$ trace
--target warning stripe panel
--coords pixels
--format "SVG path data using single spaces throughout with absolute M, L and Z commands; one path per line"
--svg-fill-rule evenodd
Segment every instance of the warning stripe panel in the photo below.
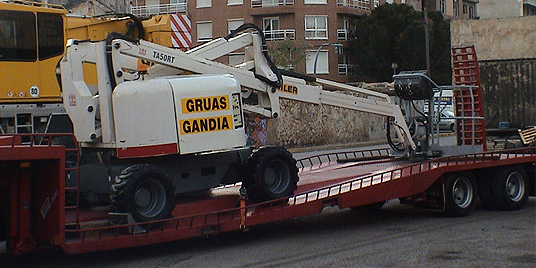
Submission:
M 191 47 L 192 42 L 191 29 L 191 22 L 187 15 L 172 14 L 171 17 L 171 30 L 172 28 L 171 37 L 173 47 L 179 48 L 184 50 Z

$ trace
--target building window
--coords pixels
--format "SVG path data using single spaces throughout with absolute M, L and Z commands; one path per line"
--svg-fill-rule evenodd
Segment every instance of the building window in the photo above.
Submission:
M 243 0 L 228 0 L 228 5 L 241 5 L 243 4 Z
M 279 30 L 280 30 L 280 22 L 278 17 L 272 17 L 270 18 L 263 18 L 263 29 L 265 37 L 267 41 L 273 41 L 277 35 Z
M 474 10 L 473 6 L 470 6 L 469 9 L 469 19 L 474 19 Z
M 328 50 L 323 50 L 318 53 L 318 57 L 316 61 L 316 74 L 329 74 Z M 315 60 L 317 56 L 317 51 L 315 50 L 311 50 L 313 51 L 307 51 L 306 58 L 306 70 L 307 74 L 315 74 Z
M 211 7 L 212 5 L 212 0 L 197 0 L 197 3 L 196 8 L 200 8 Z
M 327 0 L 304 0 L 304 4 L 327 4 Z
M 280 28 L 279 18 L 277 17 L 273 17 L 269 18 L 263 18 L 263 31 L 268 32 L 279 30 Z
M 327 30 L 327 16 L 305 16 L 305 35 L 306 39 L 328 39 Z
M 453 4 L 454 16 L 458 17 L 459 15 L 459 7 L 458 0 L 453 0 Z
M 229 19 L 228 22 L 228 31 L 229 33 L 244 24 L 243 18 L 239 18 L 241 19 Z
M 463 6 L 463 14 L 467 14 L 467 6 L 465 3 Z
M 442 14 L 445 14 L 446 12 L 446 0 L 440 0 L 440 10 Z
M 210 21 L 205 21 L 203 22 L 197 22 L 197 41 L 201 42 L 206 41 L 210 41 L 212 38 L 212 22 Z

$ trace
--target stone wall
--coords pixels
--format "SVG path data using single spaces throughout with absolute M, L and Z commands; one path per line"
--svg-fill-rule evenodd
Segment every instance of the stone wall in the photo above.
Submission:
M 528 16 L 524 17 L 496 19 L 476 20 L 455 20 L 451 21 L 451 44 L 455 47 L 459 46 L 474 45 L 477 53 L 478 60 L 498 60 L 509 59 L 536 58 L 536 33 L 535 29 L 536 21 L 536 16 Z
M 317 105 L 287 100 L 281 100 L 281 117 L 267 120 L 268 136 L 267 140 L 268 144 L 283 146 L 289 148 L 319 146 L 329 146 L 361 142 L 381 142 L 385 141 L 385 117 L 338 107 L 326 105 Z M 385 85 L 378 86 L 363 86 L 369 88 L 381 88 L 385 89 Z

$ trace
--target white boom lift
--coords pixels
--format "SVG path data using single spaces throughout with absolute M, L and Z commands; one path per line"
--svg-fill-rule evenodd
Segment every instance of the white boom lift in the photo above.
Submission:
M 112 34 L 103 42 L 72 41 L 60 65 L 64 104 L 66 110 L 73 123 L 75 136 L 82 146 L 81 191 L 106 193 L 113 182 L 112 206 L 118 212 L 131 213 L 136 221 L 156 220 L 168 217 L 179 194 L 209 189 L 219 185 L 242 181 L 249 198 L 257 202 L 280 198 L 292 195 L 298 180 L 295 161 L 285 148 L 267 147 L 254 150 L 247 146 L 243 113 L 249 113 L 268 118 L 276 118 L 280 115 L 279 98 L 311 103 L 336 106 L 394 118 L 393 124 L 408 153 L 416 149 L 399 106 L 392 103 L 388 95 L 323 79 L 307 79 L 303 77 L 282 75 L 266 55 L 263 33 L 250 25 L 244 25 L 227 37 L 217 39 L 186 52 L 165 47 L 141 40 L 134 40 L 118 34 Z M 241 48 L 245 48 L 245 62 L 237 66 L 229 66 L 213 60 Z M 98 85 L 88 85 L 84 80 L 84 64 L 96 64 Z M 139 68 L 139 61 L 152 65 L 144 71 Z M 347 94 L 326 90 L 324 88 L 344 90 Z M 257 31 L 246 31 L 252 28 Z

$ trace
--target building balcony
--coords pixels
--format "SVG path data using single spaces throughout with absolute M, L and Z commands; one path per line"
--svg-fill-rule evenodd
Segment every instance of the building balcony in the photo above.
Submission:
M 131 7 L 131 13 L 136 16 L 145 17 L 152 15 L 164 14 L 185 13 L 187 12 L 187 3 L 165 4 L 156 5 L 134 6 Z
M 337 0 L 337 5 L 339 6 L 355 8 L 366 10 L 370 10 L 370 0 Z
M 357 69 L 356 65 L 352 64 L 338 64 L 338 74 L 341 75 L 356 75 L 357 73 Z
M 287 5 L 294 5 L 294 0 L 252 0 L 251 2 L 251 6 L 252 8 L 265 7 L 269 7 Z
M 291 29 L 287 29 L 289 30 L 280 30 L 264 31 L 264 33 L 266 41 L 278 41 L 287 39 L 291 40 L 295 40 L 295 30 Z
M 349 30 L 345 29 L 337 29 L 337 39 L 340 40 L 349 40 L 350 36 L 349 35 Z

